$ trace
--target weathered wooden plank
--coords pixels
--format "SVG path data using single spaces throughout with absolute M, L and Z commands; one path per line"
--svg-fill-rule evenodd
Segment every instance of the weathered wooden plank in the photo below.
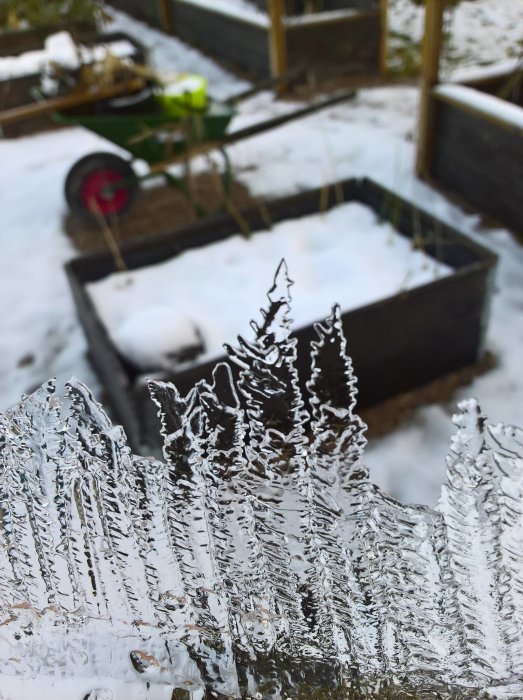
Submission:
M 516 68 L 515 70 L 501 75 L 483 77 L 473 80 L 463 82 L 464 85 L 480 90 L 482 92 L 496 96 L 523 107 L 523 68 Z
M 434 145 L 432 137 L 434 124 L 433 105 L 431 98 L 431 90 L 438 83 L 440 58 L 443 41 L 443 14 L 447 0 L 426 0 L 425 19 L 422 53 L 421 78 L 421 92 L 418 131 L 416 162 L 416 171 L 419 177 L 428 177 L 432 169 L 432 160 L 434 153 Z
M 305 66 L 321 77 L 336 75 L 352 75 L 356 74 L 373 75 L 380 72 L 380 19 L 378 11 L 353 14 L 343 17 L 325 18 L 309 23 L 287 25 L 287 53 L 289 66 Z
M 192 44 L 197 48 L 215 55 L 239 69 L 260 78 L 270 77 L 270 66 L 268 36 L 268 29 L 238 17 L 217 12 L 212 9 L 176 0 L 171 0 L 171 12 L 175 32 L 182 40 Z
M 183 40 L 259 78 L 265 78 L 285 65 L 289 70 L 306 64 L 322 76 L 345 74 L 377 74 L 380 69 L 380 17 L 378 9 L 368 9 L 374 2 L 364 1 L 365 10 L 352 12 L 344 16 L 312 15 L 306 23 L 293 24 L 285 27 L 286 45 L 286 62 L 279 41 L 280 53 L 275 52 L 274 34 L 269 27 L 248 19 L 227 14 L 210 7 L 204 7 L 179 0 L 170 0 L 175 33 Z M 350 0 L 347 5 L 354 5 Z
M 143 89 L 145 82 L 142 78 L 135 77 L 129 80 L 112 85 L 99 87 L 89 90 L 82 88 L 73 90 L 65 95 L 52 98 L 39 102 L 18 106 L 0 113 L 0 128 L 28 119 L 35 118 L 58 111 L 74 108 L 94 102 L 111 98 Z
M 162 8 L 160 4 L 160 0 L 110 0 L 111 5 L 129 14 L 138 19 L 146 22 L 156 27 L 163 28 L 163 23 Z
M 287 58 L 286 37 L 284 25 L 284 0 L 269 0 L 269 15 L 270 21 L 269 40 L 269 44 L 271 71 L 271 75 L 276 78 L 282 76 L 287 70 Z
M 523 137 L 495 122 L 443 100 L 435 99 L 434 155 L 432 176 L 436 181 L 479 209 L 519 232 L 523 231 L 523 212 L 521 208 L 521 201 L 523 190 Z

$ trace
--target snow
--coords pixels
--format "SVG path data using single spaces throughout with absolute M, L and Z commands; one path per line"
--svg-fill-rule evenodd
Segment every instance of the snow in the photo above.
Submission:
M 181 315 L 178 309 L 173 305 L 169 307 L 162 303 L 165 297 L 163 288 L 156 305 L 140 310 L 143 288 L 136 285 L 134 283 L 126 289 L 139 290 L 138 295 L 133 293 L 119 295 L 122 302 L 130 304 L 126 314 L 124 309 L 118 309 L 123 318 L 111 333 L 117 346 L 130 362 L 144 370 L 168 369 L 175 364 L 176 355 L 185 349 L 201 345 L 201 340 L 196 330 L 193 317 L 189 315 Z M 159 283 L 153 272 L 153 286 Z M 177 296 L 172 296 L 173 303 Z
M 519 106 L 501 99 L 497 97 L 463 85 L 442 84 L 434 87 L 434 93 L 459 105 L 470 109 L 488 118 L 494 118 L 506 125 L 514 127 L 523 135 L 523 109 Z
M 330 22 L 344 18 L 360 14 L 360 10 L 350 9 L 343 10 L 336 10 L 305 14 L 301 15 L 287 16 L 285 19 L 285 24 L 291 26 L 296 25 L 319 24 L 323 22 Z M 324 31 L 328 31 L 328 28 L 324 28 Z
M 26 52 L 18 56 L 0 57 L 0 80 L 6 80 L 40 73 L 50 63 L 55 63 L 69 70 L 77 70 L 82 62 L 87 63 L 103 60 L 109 54 L 122 58 L 130 56 L 135 52 L 135 48 L 128 40 L 122 40 L 111 42 L 91 48 L 81 45 L 77 46 L 69 33 L 64 31 L 46 37 L 44 49 Z
M 458 68 L 452 72 L 452 82 L 472 82 L 489 78 L 505 77 L 517 71 L 521 71 L 523 67 L 520 60 L 511 60 L 502 62 L 489 66 L 476 67 L 478 66 Z
M 523 425 L 523 336 L 522 309 L 523 289 L 523 249 L 505 229 L 485 226 L 478 215 L 468 213 L 414 176 L 415 134 L 419 92 L 414 86 L 401 86 L 360 90 L 357 99 L 229 147 L 236 176 L 256 194 L 269 197 L 281 196 L 350 176 L 370 176 L 498 253 L 500 260 L 487 345 L 497 358 L 496 368 L 457 391 L 451 401 L 417 410 L 410 422 L 383 439 L 370 441 L 366 460 L 372 468 L 372 478 L 399 499 L 434 505 L 444 478 L 445 456 L 453 429 L 449 419 L 459 399 L 476 396 L 491 422 L 501 421 Z M 2 213 L 0 271 L 0 291 L 3 312 L 0 316 L 0 411 L 15 403 L 21 395 L 55 374 L 61 382 L 73 373 L 82 379 L 102 398 L 101 386 L 85 357 L 86 344 L 61 265 L 76 254 L 61 228 L 65 208 L 61 187 L 68 169 L 81 156 L 96 150 L 118 150 L 107 142 L 79 128 L 15 140 L 0 140 L 0 201 Z M 210 94 L 226 97 L 245 88 L 248 83 L 233 76 L 196 51 L 117 12 L 111 29 L 132 33 L 151 49 L 155 66 L 171 71 L 201 73 L 209 80 Z M 508 59 L 502 50 L 516 33 L 523 11 L 523 2 L 478 0 L 462 3 L 470 13 L 500 7 L 495 23 L 473 25 L 484 58 Z M 243 104 L 232 125 L 233 130 L 293 109 L 296 104 L 276 100 L 267 92 Z M 250 316 L 255 316 L 265 298 L 258 298 Z M 335 299 L 325 297 L 323 309 L 327 311 Z M 501 26 L 506 27 L 506 40 L 501 41 Z M 272 280 L 262 279 L 264 291 Z
M 445 15 L 445 30 L 450 36 L 450 40 L 443 48 L 441 71 L 443 79 L 450 79 L 454 77 L 454 73 L 475 67 L 507 62 L 508 58 L 516 59 L 520 53 L 521 41 L 521 28 L 523 24 L 523 0 L 463 0 L 454 8 L 447 8 Z M 391 39 L 392 47 L 401 43 L 399 37 L 407 37 L 410 42 L 421 43 L 424 25 L 424 11 L 422 6 L 417 6 L 410 0 L 389 0 L 388 7 L 389 27 L 396 36 Z
M 212 8 L 213 12 L 225 14 L 250 23 L 254 23 L 260 26 L 268 28 L 270 24 L 267 14 L 261 11 L 257 6 L 250 3 L 245 0 L 212 0 L 212 4 L 207 0 L 181 0 L 184 4 L 195 5 L 208 9 Z
M 410 240 L 395 233 L 391 224 L 380 222 L 374 211 L 359 203 L 352 202 L 340 205 L 322 214 L 292 219 L 276 224 L 271 232 L 256 232 L 248 239 L 239 235 L 203 248 L 194 249 L 160 264 L 146 267 L 131 273 L 116 273 L 87 286 L 89 293 L 110 335 L 127 358 L 137 360 L 142 370 L 166 367 L 165 354 L 182 346 L 184 341 L 194 341 L 184 324 L 178 323 L 179 307 L 193 321 L 203 337 L 206 352 L 196 361 L 203 361 L 223 355 L 223 343 L 233 344 L 238 334 L 248 335 L 253 312 L 263 301 L 280 259 L 285 258 L 295 282 L 293 289 L 293 316 L 296 328 L 324 319 L 330 312 L 330 300 L 336 300 L 345 312 L 426 283 L 450 273 L 450 269 L 421 251 L 412 249 Z M 138 320 L 157 309 L 164 302 L 171 302 L 171 317 L 167 309 L 153 318 L 172 329 L 173 348 L 165 345 L 170 332 L 158 328 L 159 337 L 158 358 L 153 362 L 155 337 L 145 338 L 149 333 Z

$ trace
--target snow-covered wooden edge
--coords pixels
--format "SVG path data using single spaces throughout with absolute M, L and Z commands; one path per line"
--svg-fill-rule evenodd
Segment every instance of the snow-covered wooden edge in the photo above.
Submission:
M 251 10 L 238 5 L 229 3 L 225 0 L 214 0 L 211 6 L 207 0 L 177 0 L 182 4 L 198 6 L 209 12 L 232 17 L 239 20 L 261 27 L 268 29 L 271 24 L 269 16 L 263 12 L 254 8 Z M 377 10 L 360 10 L 352 8 L 344 10 L 334 10 L 309 14 L 301 16 L 286 16 L 283 23 L 288 26 L 319 24 L 326 22 L 330 22 L 367 14 L 372 15 L 376 14 Z
M 508 76 L 523 69 L 523 66 L 518 62 L 511 60 L 487 66 L 467 66 L 459 68 L 453 72 L 451 77 L 450 82 L 458 84 L 468 82 L 474 82 L 486 79 Z
M 445 101 L 474 113 L 512 130 L 519 135 L 523 137 L 523 108 L 494 96 L 484 93 L 473 88 L 461 85 L 443 84 L 434 88 L 433 95 Z
M 231 4 L 224 0 L 213 0 L 212 6 L 207 0 L 178 0 L 180 4 L 197 6 L 210 13 L 214 13 L 232 17 L 241 21 L 265 28 L 270 28 L 270 19 L 266 14 L 253 8 L 252 10 Z
M 300 16 L 287 16 L 284 21 L 287 26 L 307 25 L 324 23 L 337 21 L 363 15 L 375 15 L 377 11 L 375 10 L 360 10 L 352 8 L 342 10 L 334 10 L 309 14 Z

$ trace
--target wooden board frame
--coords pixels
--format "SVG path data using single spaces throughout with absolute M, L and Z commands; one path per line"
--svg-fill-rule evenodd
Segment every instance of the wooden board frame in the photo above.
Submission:
M 439 187 L 465 205 L 476 209 L 496 222 L 511 229 L 519 235 L 523 235 L 523 212 L 521 208 L 521 194 L 523 190 L 523 130 L 510 122 L 498 117 L 496 113 L 488 114 L 469 104 L 442 95 L 435 89 L 440 81 L 440 63 L 443 38 L 443 16 L 448 0 L 426 0 L 425 28 L 422 59 L 420 107 L 416 164 L 417 175 Z M 487 75 L 474 81 L 463 81 L 463 85 L 495 96 L 502 84 L 522 70 L 515 67 L 514 72 L 504 75 Z M 521 90 L 519 98 L 520 109 L 523 99 Z
M 308 68 L 315 78 L 334 77 L 342 75 L 375 77 L 380 74 L 383 48 L 382 35 L 383 5 L 387 0 L 326 0 L 326 7 L 334 12 L 324 12 L 310 17 L 306 23 L 294 22 L 283 14 L 284 0 L 266 0 L 268 10 L 273 21 L 266 26 L 247 17 L 225 13 L 211 4 L 207 7 L 182 0 L 162 0 L 162 11 L 158 0 L 148 3 L 138 0 L 110 0 L 110 4 L 152 24 L 165 29 L 165 2 L 169 3 L 169 25 L 167 29 L 184 41 L 224 62 L 231 67 L 256 79 L 263 79 L 300 68 Z
M 343 200 L 361 202 L 374 210 L 380 217 L 393 223 L 397 231 L 408 238 L 424 239 L 426 252 L 451 266 L 454 274 L 352 311 L 343 311 L 342 319 L 359 384 L 359 406 L 366 407 L 427 383 L 438 377 L 462 367 L 474 364 L 482 355 L 497 258 L 494 254 L 410 203 L 370 180 L 349 179 L 332 185 L 328 191 L 320 188 L 266 203 L 268 214 L 273 222 L 312 214 L 337 205 L 339 192 L 343 192 Z M 88 341 L 90 357 L 105 387 L 117 420 L 123 424 L 134 450 L 150 451 L 159 447 L 159 426 L 154 406 L 148 397 L 146 383 L 118 353 L 99 317 L 86 289 L 87 284 L 102 279 L 116 270 L 110 254 L 96 254 L 73 260 L 65 266 L 80 320 Z M 192 248 L 202 247 L 237 234 L 238 226 L 236 219 L 224 214 L 178 230 L 172 233 L 129 244 L 121 252 L 129 270 L 161 262 Z M 185 393 L 200 379 L 209 377 L 215 362 L 206 362 L 188 367 L 168 376 L 160 373 L 160 379 L 172 381 Z M 299 343 L 298 366 L 302 383 L 309 377 L 309 343 L 315 336 L 312 325 L 296 330 Z M 253 208 L 241 212 L 252 231 L 266 230 L 266 212 Z

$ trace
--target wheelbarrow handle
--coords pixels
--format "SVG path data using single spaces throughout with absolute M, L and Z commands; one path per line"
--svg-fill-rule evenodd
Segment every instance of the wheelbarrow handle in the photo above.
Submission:
M 234 106 L 243 101 L 248 99 L 265 90 L 270 90 L 281 85 L 290 86 L 299 81 L 307 75 L 307 69 L 303 66 L 299 66 L 281 75 L 265 79 L 256 83 L 251 87 L 228 98 L 225 103 L 230 106 Z
M 79 106 L 85 104 L 107 99 L 123 94 L 137 91 L 144 88 L 145 82 L 144 78 L 134 78 L 111 86 L 99 88 L 92 90 L 75 90 L 66 95 L 48 99 L 40 100 L 34 104 L 25 105 L 0 112 L 0 127 L 45 114 Z

